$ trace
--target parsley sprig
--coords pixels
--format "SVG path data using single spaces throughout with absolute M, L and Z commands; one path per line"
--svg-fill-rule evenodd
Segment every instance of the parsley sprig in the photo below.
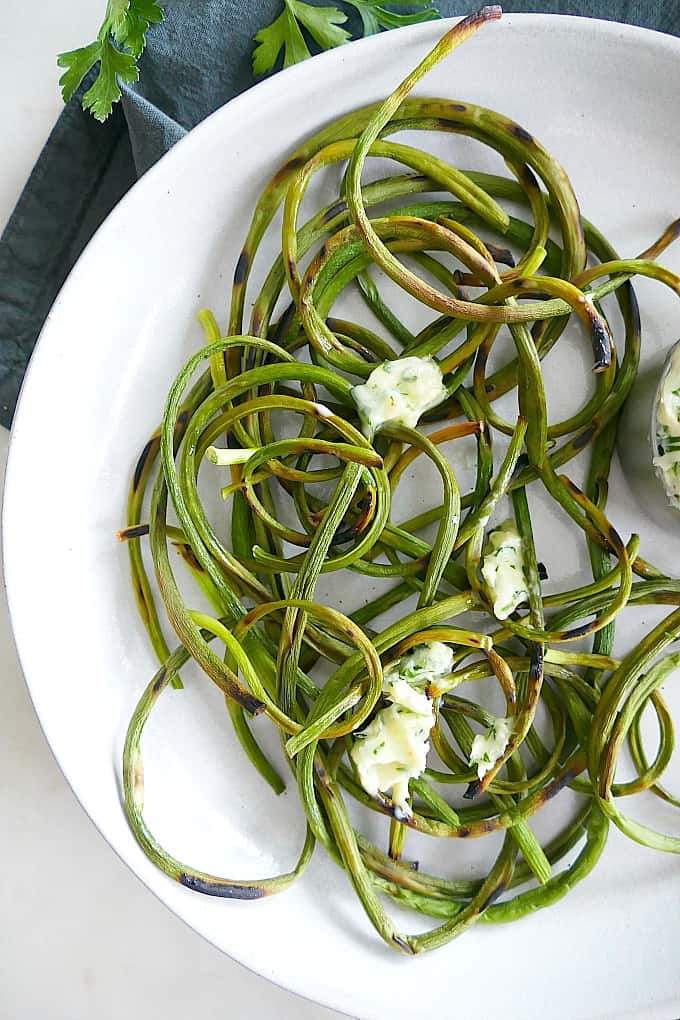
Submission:
M 273 71 L 280 56 L 283 52 L 283 66 L 287 67 L 312 56 L 303 29 L 308 33 L 321 50 L 328 50 L 348 41 L 352 37 L 342 26 L 347 20 L 347 15 L 334 6 L 318 7 L 302 0 L 284 0 L 284 8 L 279 16 L 270 24 L 258 32 L 255 37 L 256 46 L 253 53 L 253 71 L 257 76 Z M 383 0 L 344 0 L 345 4 L 355 9 L 361 18 L 363 35 L 375 34 L 383 29 L 406 26 L 438 18 L 439 13 L 429 0 L 392 0 L 386 4 Z M 416 8 L 415 13 L 396 13 L 388 7 L 405 7 Z
M 144 50 L 149 26 L 163 22 L 164 14 L 159 0 L 107 0 L 105 18 L 95 41 L 86 46 L 58 55 L 57 64 L 66 70 L 59 80 L 64 101 L 70 100 L 90 70 L 99 64 L 98 76 L 83 97 L 82 107 L 103 122 L 121 96 L 120 84 L 136 82 L 139 78 L 138 59 Z M 311 57 L 310 40 L 322 51 L 332 49 L 350 40 L 352 36 L 343 26 L 347 21 L 347 14 L 335 6 L 320 6 L 300 0 L 283 0 L 283 9 L 276 19 L 256 33 L 252 61 L 254 74 L 261 76 L 274 70 L 281 55 L 284 68 Z M 441 16 L 429 0 L 341 0 L 346 6 L 354 9 L 360 17 L 363 35 L 371 35 L 383 30 L 432 20 Z M 389 8 L 411 8 L 410 12 L 396 12 Z
M 410 0 L 392 0 L 385 5 L 384 0 L 344 0 L 356 9 L 361 18 L 364 35 L 376 34 L 383 29 L 397 28 L 437 19 L 441 16 L 437 9 L 427 0 L 419 0 L 415 3 Z M 412 13 L 397 13 L 390 11 L 388 7 L 409 7 L 418 9 Z
M 68 103 L 89 71 L 98 64 L 99 72 L 93 84 L 83 96 L 83 109 L 89 110 L 97 120 L 104 121 L 110 114 L 114 103 L 121 98 L 120 82 L 129 83 L 137 81 L 139 76 L 137 60 L 145 48 L 147 31 L 151 24 L 159 24 L 164 19 L 163 11 L 157 0 L 108 0 L 105 17 L 95 41 L 83 47 L 60 54 L 57 59 L 58 66 L 66 69 L 60 80 L 63 99 Z
M 255 37 L 256 46 L 252 58 L 253 71 L 258 76 L 273 70 L 279 55 L 283 50 L 283 66 L 287 67 L 308 58 L 311 54 L 302 31 L 302 25 L 322 50 L 327 50 L 347 42 L 352 36 L 340 26 L 346 22 L 347 16 L 335 7 L 317 7 L 300 0 L 284 0 L 284 9 L 273 22 L 258 32 Z

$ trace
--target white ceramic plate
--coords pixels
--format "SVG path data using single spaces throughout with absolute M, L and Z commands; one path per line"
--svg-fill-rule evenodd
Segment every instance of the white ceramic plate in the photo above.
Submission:
M 478 928 L 438 953 L 409 961 L 387 950 L 374 936 L 342 873 L 318 851 L 306 876 L 287 894 L 254 904 L 209 899 L 169 881 L 144 858 L 129 831 L 120 806 L 119 761 L 126 721 L 154 666 L 129 590 L 126 554 L 114 537 L 123 520 L 126 486 L 137 452 L 156 423 L 167 388 L 182 362 L 202 341 L 193 316 L 206 303 L 223 318 L 231 271 L 259 188 L 296 143 L 329 119 L 386 94 L 435 40 L 443 27 L 436 24 L 386 35 L 335 51 L 268 80 L 219 111 L 184 140 L 132 189 L 91 242 L 50 313 L 26 380 L 14 427 L 5 501 L 5 568 L 16 641 L 36 709 L 59 764 L 86 810 L 114 849 L 163 901 L 197 931 L 233 957 L 289 989 L 357 1016 L 394 1019 L 430 1016 L 583 1020 L 606 1016 L 676 1017 L 680 1011 L 680 871 L 677 860 L 636 847 L 615 830 L 596 872 L 561 904 L 510 927 Z M 625 254 L 642 250 L 680 210 L 680 146 L 674 99 L 680 92 L 680 42 L 667 36 L 595 21 L 519 14 L 487 28 L 435 71 L 419 90 L 495 107 L 525 125 L 566 165 L 587 214 Z M 276 800 L 240 756 L 219 698 L 205 683 L 190 683 L 184 693 L 166 695 L 150 725 L 146 744 L 148 821 L 176 856 L 208 870 L 244 877 L 264 876 L 291 865 L 303 831 L 294 793 Z M 644 498 L 614 469 L 611 513 L 624 534 L 641 529 L 649 557 L 671 567 L 679 562 L 680 544 L 645 518 Z M 580 362 L 581 341 L 567 339 L 550 360 L 549 395 L 554 416 L 575 404 L 588 371 Z M 567 525 L 546 516 L 538 528 L 551 576 L 571 584 L 584 565 L 578 538 Z M 678 338 L 678 300 L 646 283 L 639 284 L 647 349 L 652 353 Z M 489 848 L 438 844 L 431 854 L 446 873 L 473 874 L 478 856 L 488 860 Z M 446 136 L 435 144 L 459 165 L 490 169 L 499 165 L 477 146 Z M 618 630 L 625 644 L 660 615 L 650 610 Z M 669 828 L 675 819 L 659 805 L 648 817 Z M 129 933 L 144 953 L 144 936 L 131 917 Z M 364 593 L 347 588 L 344 607 Z M 665 262 L 679 271 L 678 252 L 670 252 Z

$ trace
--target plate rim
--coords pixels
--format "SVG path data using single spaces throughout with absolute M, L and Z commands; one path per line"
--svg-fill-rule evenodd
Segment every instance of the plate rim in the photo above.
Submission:
M 39 682 L 30 681 L 24 662 L 30 635 L 23 625 L 23 601 L 13 580 L 21 568 L 13 557 L 11 537 L 21 509 L 18 494 L 24 462 L 22 452 L 24 420 L 30 417 L 31 380 L 50 340 L 52 312 L 77 288 L 83 265 L 90 262 L 117 220 L 126 215 L 127 206 L 146 189 L 154 190 L 156 179 L 161 178 L 194 147 L 200 148 L 203 136 L 213 130 L 217 122 L 280 91 L 281 82 L 287 82 L 290 89 L 299 78 L 298 91 L 302 91 L 310 60 L 279 71 L 251 86 L 219 107 L 190 130 L 133 184 L 102 222 L 84 248 L 60 289 L 40 331 L 22 382 L 11 426 L 1 512 L 3 580 L 12 635 L 29 697 L 44 737 L 57 766 L 83 811 L 118 858 L 134 876 L 165 908 L 208 943 L 251 972 L 290 993 L 348 1016 L 341 1004 L 306 990 L 295 980 L 269 976 L 249 955 L 240 955 L 237 944 L 226 948 L 214 940 L 168 902 L 163 881 L 156 887 L 142 875 L 135 865 L 116 845 L 115 837 L 107 832 L 106 820 L 88 808 L 80 791 L 77 773 L 70 775 L 63 765 L 51 738 L 49 717 L 39 709 Z M 502 23 L 520 22 L 529 28 L 558 20 L 568 28 L 606 35 L 638 37 L 640 45 L 656 47 L 663 59 L 680 58 L 680 38 L 662 31 L 599 18 L 552 13 L 504 12 Z M 349 50 L 357 55 L 371 49 L 388 50 L 410 35 L 416 43 L 431 36 L 434 40 L 460 20 L 459 16 L 391 30 L 353 41 Z M 680 995 L 619 1016 L 624 1020 L 672 1020 L 680 1003 Z M 315 68 L 343 63 L 348 53 L 347 45 L 314 56 L 311 61 Z M 291 146 L 303 138 L 292 137 Z M 598 1020 L 598 1014 L 588 1020 Z

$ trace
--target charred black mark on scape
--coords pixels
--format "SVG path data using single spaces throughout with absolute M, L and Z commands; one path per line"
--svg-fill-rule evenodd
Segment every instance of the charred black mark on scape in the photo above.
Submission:
M 258 309 L 253 312 L 251 327 L 252 332 L 254 336 L 258 336 L 262 335 L 263 319 L 261 311 Z
M 159 530 L 165 528 L 166 522 L 164 517 L 166 504 L 159 501 L 155 510 L 154 521 Z
M 392 940 L 401 950 L 409 955 L 414 955 L 414 949 L 405 939 L 395 933 L 392 937 Z
M 607 530 L 607 536 L 609 541 L 613 546 L 617 546 L 620 548 L 622 548 L 624 544 L 622 539 L 617 530 L 610 524 Z
M 450 103 L 450 107 L 453 111 L 460 112 L 467 112 L 468 108 L 466 104 L 462 103 Z
M 328 208 L 323 215 L 322 220 L 323 223 L 329 223 L 337 217 L 347 212 L 347 205 L 345 201 L 341 200 Z
M 491 892 L 483 902 L 479 909 L 482 913 L 503 894 L 506 888 L 506 883 L 501 883 L 498 887 Z
M 331 542 L 331 546 L 336 546 L 348 543 L 356 536 L 357 530 L 356 526 L 349 526 L 335 533 Z
M 544 790 L 544 803 L 550 800 L 554 797 L 566 786 L 582 772 L 582 768 L 573 767 L 568 769 Z
M 469 836 L 471 832 L 470 828 L 465 826 L 460 828 L 456 831 L 456 835 L 461 838 L 465 838 Z
M 593 438 L 595 434 L 595 430 L 592 426 L 585 429 L 572 440 L 572 448 L 577 451 L 583 449 Z
M 318 261 L 321 262 L 325 260 L 327 255 L 328 250 L 326 245 L 324 242 L 319 249 L 317 256 Z
M 138 610 L 144 624 L 148 626 L 150 621 L 148 605 L 147 604 L 144 589 L 140 580 L 138 579 L 135 584 L 135 590 L 138 606 Z
M 529 144 L 534 142 L 533 136 L 525 129 L 518 124 L 513 122 L 508 125 L 508 132 L 519 140 L 525 143 Z
M 140 484 L 145 467 L 150 457 L 157 447 L 159 442 L 159 438 L 155 436 L 147 441 L 140 455 L 135 468 L 133 479 L 133 491 L 137 490 Z
M 234 273 L 234 285 L 238 286 L 243 284 L 246 278 L 248 272 L 250 260 L 248 252 L 244 248 L 241 252 L 237 261 Z
M 289 173 L 299 169 L 307 163 L 306 156 L 298 155 L 293 157 L 281 168 L 281 172 Z
M 569 631 L 568 632 L 570 639 L 574 640 L 579 637 L 586 636 L 591 633 L 592 629 L 592 624 L 584 624 Z
M 578 496 L 583 496 L 583 493 L 580 487 L 574 483 L 571 479 L 566 476 L 562 476 L 565 485 L 570 491 Z
M 239 688 L 234 685 L 233 698 L 248 712 L 255 717 L 260 715 L 264 712 L 266 707 L 264 703 L 252 695 L 242 692 Z
M 149 534 L 149 524 L 139 524 L 137 525 L 128 527 L 116 533 L 119 541 L 124 542 L 133 539 L 145 536 Z
M 317 778 L 324 788 L 328 795 L 333 796 L 333 792 L 329 775 L 325 768 L 322 765 L 315 761 L 314 766 L 314 770 Z
M 543 674 L 544 659 L 543 650 L 541 645 L 531 645 L 530 658 L 529 682 L 537 682 L 542 678 Z
M 433 117 L 428 119 L 432 126 L 432 130 L 438 130 L 443 132 L 456 133 L 460 133 L 461 129 L 457 123 L 452 123 L 450 120 L 443 117 Z
M 470 783 L 463 795 L 464 799 L 471 800 L 476 798 L 482 790 L 483 786 L 482 781 L 478 779 Z
M 362 498 L 357 504 L 357 510 L 362 516 L 361 525 L 365 526 L 367 515 L 371 513 L 375 506 L 377 501 L 376 490 L 369 488 L 365 497 Z
M 185 543 L 176 543 L 178 550 L 187 563 L 197 572 L 205 573 L 205 569 L 197 559 L 191 547 Z
M 607 329 L 600 319 L 596 318 L 592 319 L 591 335 L 594 358 L 594 362 L 593 371 L 600 372 L 606 369 L 611 364 L 611 339 Z
M 535 176 L 530 168 L 527 164 L 522 164 L 519 170 L 518 175 L 519 179 L 523 181 L 528 187 L 534 189 L 538 187 L 538 184 Z
M 525 468 L 529 467 L 529 457 L 525 454 L 521 454 L 517 460 L 513 474 L 513 479 L 517 478 Z
M 549 578 L 548 572 L 545 566 L 542 562 L 538 562 L 537 565 L 538 571 L 538 575 L 540 580 L 548 580 Z
M 487 243 L 487 248 L 495 262 L 509 267 L 514 268 L 516 264 L 513 254 L 509 249 L 499 247 L 491 243 Z
M 161 691 L 167 682 L 167 669 L 164 665 L 157 674 L 153 682 L 152 691 L 157 694 Z
M 184 873 L 180 873 L 178 880 L 180 884 L 192 890 L 208 895 L 225 898 L 247 900 L 255 900 L 267 896 L 266 890 L 257 886 L 241 886 L 201 877 Z
M 291 173 L 305 165 L 306 160 L 304 156 L 294 156 L 278 170 L 270 182 L 270 186 L 275 188 L 284 182 Z

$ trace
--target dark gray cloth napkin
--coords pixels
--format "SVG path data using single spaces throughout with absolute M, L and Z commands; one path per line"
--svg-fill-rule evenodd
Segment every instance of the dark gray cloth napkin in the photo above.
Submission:
M 281 0 L 167 0 L 165 24 L 150 29 L 147 48 L 140 61 L 140 82 L 124 88 L 123 100 L 103 126 L 81 110 L 79 98 L 92 81 L 86 80 L 79 93 L 62 112 L 27 183 L 0 242 L 0 423 L 9 428 L 26 366 L 43 323 L 61 285 L 92 234 L 133 182 L 181 137 L 206 116 L 254 83 L 250 62 L 255 32 L 272 21 L 281 8 Z M 506 12 L 545 12 L 582 15 L 632 23 L 680 35 L 680 3 L 676 0 L 507 0 L 502 5 Z M 444 17 L 468 13 L 477 4 L 472 0 L 438 0 L 437 6 Z M 102 295 L 103 304 L 118 299 L 114 292 Z M 359 27 L 350 16 L 349 30 Z

